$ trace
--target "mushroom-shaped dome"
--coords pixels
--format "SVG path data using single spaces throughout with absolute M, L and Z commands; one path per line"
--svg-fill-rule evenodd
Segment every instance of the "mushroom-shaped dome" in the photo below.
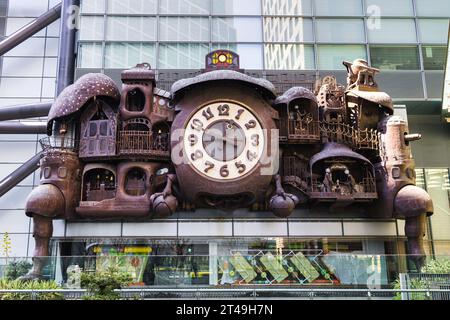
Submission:
M 432 200 L 429 194 L 423 189 L 413 185 L 407 185 L 400 190 L 396 195 L 394 205 L 396 214 L 401 217 L 408 217 L 417 216 L 421 214 L 425 213 L 430 217 L 433 213 L 433 205 Z
M 207 82 L 214 81 L 227 80 L 238 81 L 249 84 L 257 88 L 263 89 L 265 93 L 269 94 L 270 98 L 276 98 L 276 90 L 273 84 L 269 81 L 264 79 L 256 78 L 246 75 L 246 74 L 231 70 L 216 70 L 205 73 L 199 75 L 193 78 L 182 79 L 176 82 L 172 85 L 171 92 L 174 97 L 180 92 L 186 89 L 195 85 Z
M 307 99 L 312 101 L 316 103 L 317 105 L 317 100 L 315 94 L 314 96 L 313 92 L 303 87 L 292 87 L 283 94 L 282 96 L 278 97 L 275 101 L 275 105 L 287 105 L 292 101 L 298 99 Z
M 394 110 L 392 98 L 386 93 L 385 92 L 371 91 L 365 91 L 354 89 L 351 90 L 346 93 L 369 101 L 380 105 L 386 108 L 389 112 L 389 114 L 393 114 L 393 110 Z
M 34 214 L 46 217 L 55 217 L 64 214 L 65 210 L 65 199 L 60 189 L 55 186 L 51 184 L 43 184 L 32 190 L 27 199 L 25 211 L 26 215 L 30 217 Z
M 318 162 L 330 158 L 343 157 L 356 159 L 372 166 L 372 163 L 366 158 L 360 154 L 353 151 L 348 147 L 344 145 L 337 143 L 327 143 L 322 151 L 312 157 L 310 161 L 311 168 Z
M 108 97 L 118 101 L 120 97 L 120 93 L 114 81 L 109 77 L 103 74 L 97 73 L 90 73 L 81 77 L 73 84 L 65 88 L 53 103 L 48 116 L 47 131 L 48 135 L 51 135 L 52 126 L 53 120 L 70 115 L 78 111 L 93 97 L 99 96 Z

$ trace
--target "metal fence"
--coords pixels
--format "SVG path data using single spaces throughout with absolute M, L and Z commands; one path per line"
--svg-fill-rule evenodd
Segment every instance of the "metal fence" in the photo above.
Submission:
M 140 288 L 136 289 L 130 289 L 114 290 L 119 294 L 121 299 L 128 300 L 157 299 L 182 299 L 189 300 L 216 299 L 227 300 L 252 299 L 256 300 L 261 299 L 284 299 L 317 300 L 391 300 L 401 296 L 408 300 L 411 295 L 421 295 L 424 300 L 447 300 L 450 295 L 450 289 L 342 289 L 320 289 L 316 288 L 294 289 L 260 288 L 213 289 L 209 288 L 179 288 L 175 289 L 161 288 Z M 78 300 L 90 294 L 84 289 L 60 289 L 58 290 L 0 290 L 0 301 L 4 295 L 16 294 L 17 299 L 26 300 L 45 300 L 45 294 L 59 294 L 60 299 L 71 300 Z

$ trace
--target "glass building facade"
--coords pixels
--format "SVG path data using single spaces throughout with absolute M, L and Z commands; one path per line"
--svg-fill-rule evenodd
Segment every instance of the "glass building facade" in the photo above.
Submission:
M 328 74 L 335 75 L 340 83 L 345 83 L 346 73 L 341 61 L 362 58 L 383 71 L 377 80 L 398 105 L 406 105 L 411 131 L 423 133 L 424 140 L 415 144 L 413 150 L 417 165 L 418 185 L 426 189 L 434 199 L 435 213 L 428 221 L 426 245 L 428 255 L 450 255 L 450 193 L 449 174 L 450 160 L 449 127 L 440 123 L 439 116 L 446 58 L 450 9 L 447 0 L 226 0 L 82 0 L 81 5 L 77 46 L 76 78 L 88 72 L 104 72 L 120 84 L 120 71 L 143 62 L 149 62 L 156 70 L 160 86 L 167 91 L 178 78 L 198 72 L 204 67 L 205 55 L 212 50 L 220 48 L 233 50 L 240 55 L 241 67 L 251 74 L 271 79 L 281 92 L 308 79 L 311 86 L 315 79 Z M 105 223 L 69 223 L 55 220 L 52 247 L 54 256 L 96 256 L 97 265 L 102 265 L 101 258 L 128 253 L 148 253 L 152 262 L 146 264 L 149 269 L 140 271 L 135 281 L 147 284 L 166 284 L 167 279 L 180 279 L 188 284 L 224 284 L 235 278 L 227 272 L 229 262 L 211 258 L 241 252 L 245 255 L 259 257 L 258 252 L 288 252 L 299 249 L 348 255 L 365 254 L 370 256 L 358 268 L 378 266 L 383 269 L 383 284 L 391 281 L 398 270 L 398 262 L 388 257 L 405 253 L 405 239 L 402 221 L 370 221 L 362 215 L 337 218 L 299 212 L 287 221 L 263 214 L 257 217 L 238 212 L 233 219 L 217 219 L 216 214 L 207 211 L 194 214 L 182 213 L 169 220 L 152 223 L 117 222 Z M 22 103 L 54 100 L 55 90 L 59 20 L 0 58 L 0 107 Z M 28 257 L 33 253 L 32 221 L 23 214 L 25 201 L 32 188 L 39 184 L 39 170 L 0 198 L 0 238 L 8 231 L 13 244 L 11 256 Z M 58 3 L 58 0 L 0 0 L 0 36 L 4 38 Z M 16 169 L 40 150 L 39 135 L 0 135 L 0 180 Z M 345 284 L 364 282 L 339 269 L 339 262 L 320 262 L 323 270 L 334 269 Z M 55 261 L 54 265 L 66 266 L 78 263 L 75 258 Z M 160 276 L 165 272 L 194 273 L 194 277 L 168 275 Z M 45 122 L 45 118 L 25 120 Z M 79 264 L 88 265 L 92 262 L 82 260 Z M 266 281 L 256 277 L 251 282 Z M 67 278 L 64 270 L 58 277 Z

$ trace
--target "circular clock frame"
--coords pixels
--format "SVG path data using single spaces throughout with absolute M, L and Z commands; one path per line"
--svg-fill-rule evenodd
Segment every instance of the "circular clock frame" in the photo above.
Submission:
M 209 179 L 219 181 L 230 181 L 243 179 L 254 171 L 263 155 L 266 145 L 264 132 L 260 121 L 251 108 L 243 103 L 230 100 L 221 99 L 207 102 L 197 108 L 186 122 L 183 146 L 184 153 L 189 164 L 197 173 Z M 234 126 L 234 130 L 229 131 L 225 128 L 221 132 L 217 130 L 212 131 L 211 128 L 216 128 L 218 123 L 223 124 L 227 122 L 227 126 Z M 238 139 L 232 136 L 233 131 L 244 133 L 245 139 Z M 205 136 L 209 137 L 209 146 L 205 141 Z M 229 151 L 236 152 L 230 158 Z M 219 159 L 222 153 L 222 160 Z M 217 152 L 219 156 L 214 156 Z

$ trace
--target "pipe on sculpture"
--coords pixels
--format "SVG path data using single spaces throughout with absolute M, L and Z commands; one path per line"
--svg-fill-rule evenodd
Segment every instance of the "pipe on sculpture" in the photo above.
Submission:
M 52 102 L 45 102 L 43 103 L 36 103 L 19 105 L 4 107 L 0 108 L 0 121 L 21 119 L 37 117 L 46 117 L 52 105 Z
M 47 132 L 47 127 L 46 123 L 27 124 L 20 122 L 0 122 L 0 134 L 46 134 Z
M 3 179 L 0 183 L 0 197 L 1 197 L 10 190 L 23 180 L 32 173 L 39 168 L 40 164 L 40 160 L 42 156 L 42 152 L 37 154 L 12 173 Z
M 6 53 L 44 28 L 48 26 L 55 21 L 60 18 L 61 14 L 61 9 L 62 5 L 60 3 L 37 18 L 12 34 L 7 38 L 0 42 L 0 56 L 2 56 Z

